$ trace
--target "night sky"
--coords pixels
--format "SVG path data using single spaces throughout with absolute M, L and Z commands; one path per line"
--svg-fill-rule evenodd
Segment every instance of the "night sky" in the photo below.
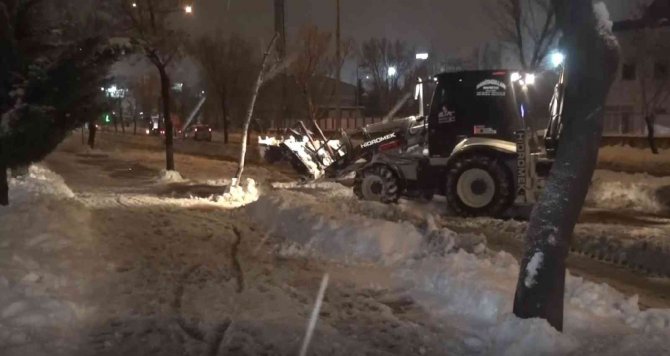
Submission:
M 358 43 L 372 37 L 382 37 L 405 40 L 423 51 L 431 50 L 443 58 L 464 49 L 477 47 L 487 42 L 496 40 L 495 28 L 490 19 L 491 13 L 484 9 L 501 0 L 341 0 L 343 37 L 353 38 Z M 273 0 L 192 0 L 194 5 L 194 15 L 183 17 L 184 23 L 193 37 L 218 31 L 236 32 L 257 43 L 261 52 L 261 42 L 267 43 L 274 32 Z M 301 26 L 311 23 L 334 32 L 335 28 L 335 0 L 286 0 L 286 6 L 289 43 Z M 614 20 L 630 18 L 631 8 L 637 1 L 627 0 L 605 0 Z M 196 81 L 198 70 L 195 64 L 187 60 L 181 64 L 175 76 L 182 81 Z M 115 68 L 115 72 L 146 71 L 124 62 Z M 350 64 L 344 68 L 343 79 L 353 82 L 354 71 L 349 67 L 356 67 Z
M 424 50 L 433 49 L 444 54 L 468 47 L 473 47 L 495 39 L 494 28 L 485 9 L 499 0 L 341 0 L 342 12 L 342 29 L 344 37 L 351 37 L 359 42 L 371 37 L 383 37 L 406 40 Z M 273 32 L 273 0 L 193 0 L 196 13 L 190 25 L 195 35 L 223 28 L 227 31 L 234 31 L 252 38 L 269 38 Z M 290 36 L 303 25 L 309 23 L 334 31 L 335 25 L 335 0 L 286 0 L 287 26 Z M 606 0 L 614 19 L 626 18 L 627 9 L 634 1 L 629 0 Z

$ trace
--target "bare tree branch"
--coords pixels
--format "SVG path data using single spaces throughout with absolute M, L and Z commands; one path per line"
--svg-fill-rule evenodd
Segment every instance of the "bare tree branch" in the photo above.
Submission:
M 258 74 L 252 93 L 243 129 L 241 146 L 237 172 L 235 178 L 235 180 L 232 185 L 237 186 L 240 184 L 245 164 L 247 146 L 250 122 L 252 121 L 258 94 L 264 82 L 264 76 L 267 70 L 268 62 L 271 54 L 274 50 L 276 44 L 279 37 L 279 33 L 275 33 L 263 56 Z

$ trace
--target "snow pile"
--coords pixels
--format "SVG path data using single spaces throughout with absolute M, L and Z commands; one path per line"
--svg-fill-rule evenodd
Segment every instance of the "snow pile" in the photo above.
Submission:
M 512 299 L 509 294 L 511 286 L 516 285 L 508 282 L 517 278 L 518 266 L 512 255 L 501 253 L 487 259 L 482 259 L 463 251 L 441 257 L 427 258 L 409 263 L 397 270 L 394 276 L 403 285 L 411 289 L 417 299 L 426 305 L 431 310 L 445 314 L 456 314 L 469 317 L 479 321 L 494 322 L 498 320 L 499 316 L 510 310 Z
M 499 323 L 487 330 L 483 337 L 484 341 L 480 341 L 485 346 L 480 348 L 486 354 L 507 355 L 511 356 L 522 355 L 563 355 L 572 353 L 579 347 L 579 343 L 574 337 L 564 335 L 553 328 L 545 321 L 538 319 L 522 320 L 508 313 Z M 479 351 L 476 347 L 474 351 Z
M 610 209 L 629 209 L 653 213 L 662 213 L 670 210 L 670 198 L 666 192 L 670 186 L 670 177 L 659 178 L 650 176 L 646 174 L 629 174 L 598 170 L 594 176 L 587 200 L 587 204 L 594 207 Z
M 158 182 L 163 184 L 180 183 L 184 182 L 185 180 L 178 171 L 170 170 L 161 170 L 161 171 L 158 178 Z
M 279 252 L 284 255 L 315 258 L 342 263 L 380 263 L 387 266 L 395 288 L 408 294 L 426 310 L 461 333 L 459 337 L 467 354 L 526 355 L 567 354 L 593 354 L 626 355 L 636 351 L 640 354 L 664 354 L 670 351 L 667 336 L 670 332 L 670 310 L 652 310 L 640 311 L 636 298 L 628 298 L 606 285 L 595 284 L 576 277 L 568 276 L 566 284 L 566 302 L 565 333 L 559 333 L 542 320 L 522 320 L 512 316 L 512 304 L 519 271 L 519 264 L 511 255 L 503 252 L 489 256 L 472 254 L 459 247 L 459 240 L 472 241 L 452 231 L 439 228 L 431 215 L 426 219 L 427 225 L 424 230 L 406 222 L 395 222 L 374 218 L 355 212 L 367 203 L 349 200 L 347 208 L 335 199 L 329 205 L 323 204 L 323 197 L 292 191 L 277 191 L 262 197 L 247 208 L 251 217 L 277 236 L 281 236 L 291 243 L 279 246 Z M 528 268 L 536 270 L 542 264 L 543 256 L 538 255 Z M 425 253 L 426 244 L 434 244 L 428 249 L 444 253 Z M 531 285 L 538 276 L 532 275 Z M 474 246 L 483 246 L 484 240 Z
M 44 196 L 49 196 L 53 198 L 73 198 L 74 194 L 61 177 L 47 169 L 39 165 L 34 165 L 30 167 L 27 175 L 19 178 L 13 178 L 9 180 L 10 198 L 11 205 L 19 205 L 35 201 Z M 3 208 L 0 207 L 0 215 Z
M 463 250 L 470 253 L 481 254 L 486 251 L 486 236 L 479 234 L 472 234 L 466 233 L 460 234 L 446 228 L 442 228 L 438 227 L 433 215 L 426 216 L 426 234 L 424 252 L 428 255 L 434 255 L 443 256 L 446 254 Z
M 375 262 L 389 264 L 404 260 L 419 253 L 423 238 L 421 233 L 411 224 L 364 218 L 359 216 L 345 214 L 335 205 L 327 205 L 314 196 L 296 192 L 280 191 L 265 195 L 247 208 L 250 216 L 268 230 L 284 237 L 289 243 L 282 253 L 294 255 L 310 256 L 328 260 L 334 260 L 347 263 L 366 262 Z
M 336 182 L 276 182 L 271 184 L 273 189 L 289 190 L 302 191 L 314 194 L 320 194 L 328 197 L 329 198 L 354 198 L 354 194 L 352 189 Z
M 440 258 L 430 258 L 409 262 L 396 270 L 394 276 L 423 305 L 434 314 L 450 320 L 458 317 L 460 327 L 473 324 L 490 331 L 466 342 L 474 352 L 485 354 L 520 355 L 541 354 L 563 354 L 582 349 L 589 354 L 628 355 L 632 348 L 644 346 L 647 350 L 669 350 L 666 338 L 670 330 L 670 310 L 654 310 L 640 311 L 636 298 L 627 298 L 607 285 L 595 284 L 576 277 L 568 276 L 566 284 L 566 305 L 565 334 L 558 333 L 545 322 L 538 320 L 520 320 L 511 315 L 513 298 L 519 269 L 518 262 L 510 255 L 502 252 L 489 258 L 479 258 L 463 251 Z M 623 336 L 637 335 L 635 343 Z
M 236 208 L 248 205 L 258 200 L 259 198 L 259 193 L 255 180 L 248 178 L 244 186 L 236 184 L 230 186 L 227 192 L 220 196 L 213 197 L 213 200 L 219 205 L 228 208 Z
M 67 271 L 71 261 L 71 255 L 65 255 L 65 250 L 88 255 L 83 249 L 82 240 L 91 239 L 90 215 L 79 202 L 73 199 L 74 195 L 60 176 L 40 166 L 32 166 L 25 177 L 10 180 L 10 207 L 0 207 L 0 305 L 0 349 L 7 351 L 11 349 L 17 354 L 38 354 L 34 348 L 52 339 L 55 335 L 66 336 L 75 329 L 76 323 L 87 315 L 89 308 L 63 298 L 63 294 L 70 296 L 82 291 L 78 280 L 73 280 Z M 83 274 L 91 271 L 76 271 Z

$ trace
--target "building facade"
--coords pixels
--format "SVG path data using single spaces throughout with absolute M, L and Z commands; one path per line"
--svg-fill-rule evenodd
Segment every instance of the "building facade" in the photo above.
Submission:
M 613 27 L 621 47 L 621 59 L 619 69 L 605 107 L 605 126 L 604 131 L 606 135 L 646 135 L 648 131 L 646 118 L 652 117 L 656 135 L 670 135 L 670 0 L 655 0 L 636 19 L 617 21 Z

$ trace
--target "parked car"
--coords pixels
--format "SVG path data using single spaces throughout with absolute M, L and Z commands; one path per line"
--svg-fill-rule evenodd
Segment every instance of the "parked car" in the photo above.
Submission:
M 207 141 L 212 142 L 212 128 L 207 125 L 195 125 L 189 127 L 184 130 L 184 139 L 192 139 L 196 141 Z

